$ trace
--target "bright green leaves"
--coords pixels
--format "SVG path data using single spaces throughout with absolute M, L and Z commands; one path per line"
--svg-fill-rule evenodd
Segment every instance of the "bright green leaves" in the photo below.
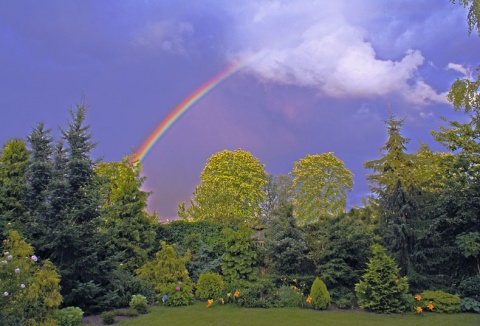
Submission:
M 294 163 L 294 168 L 291 173 L 294 178 L 293 182 L 294 194 L 294 216 L 299 219 L 300 224 L 308 224 L 313 222 L 324 216 L 331 216 L 339 214 L 345 211 L 346 207 L 346 195 L 345 191 L 351 191 L 353 186 L 353 174 L 345 167 L 343 162 L 335 157 L 333 153 L 325 153 L 318 155 L 308 155 L 304 158 Z
M 250 153 L 243 150 L 238 149 L 234 151 L 224 150 L 213 155 L 209 158 L 205 167 L 200 176 L 201 181 L 190 200 L 191 204 L 187 211 L 180 209 L 179 215 L 184 216 L 186 215 L 195 221 L 211 221 L 225 225 L 242 223 L 257 224 L 261 214 L 261 205 L 265 197 L 266 174 L 264 167 L 257 158 L 253 157 Z

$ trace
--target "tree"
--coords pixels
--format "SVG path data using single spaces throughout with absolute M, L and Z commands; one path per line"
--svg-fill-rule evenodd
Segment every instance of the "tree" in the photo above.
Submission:
M 25 211 L 23 200 L 25 193 L 25 174 L 27 166 L 29 162 L 28 151 L 23 140 L 19 139 L 12 139 L 4 145 L 0 158 L 0 230 L 5 230 L 8 224 L 15 229 L 20 230 L 22 226 L 22 221 Z
M 293 208 L 291 205 L 285 207 L 283 211 L 279 211 L 277 217 L 271 219 L 270 223 L 267 225 L 267 229 L 265 235 L 265 252 L 267 263 L 269 267 L 270 273 L 282 275 L 286 275 L 303 274 L 305 265 L 307 248 L 302 230 L 297 227 L 296 222 L 293 216 Z
M 99 163 L 96 168 L 96 173 L 103 181 L 103 188 L 101 192 L 103 205 L 101 217 L 105 231 L 105 246 L 107 250 L 106 256 L 115 256 L 116 261 L 132 272 L 144 264 L 148 258 L 148 254 L 152 248 L 155 237 L 155 233 L 153 229 L 154 218 L 146 211 L 148 194 L 140 189 L 145 179 L 140 176 L 141 166 L 139 162 L 132 163 L 128 157 L 121 162 Z
M 45 129 L 43 122 L 34 127 L 27 140 L 30 145 L 30 162 L 27 168 L 26 175 L 26 188 L 24 201 L 27 215 L 24 223 L 28 225 L 25 229 L 25 235 L 28 240 L 37 250 L 45 247 L 45 235 L 51 231 L 46 228 L 46 221 L 50 204 L 48 199 L 50 187 L 54 174 L 53 154 L 54 150 L 53 142 L 53 138 L 50 133 L 50 129 Z
M 208 159 L 207 163 L 200 176 L 200 184 L 196 188 L 190 201 L 191 205 L 186 212 L 180 207 L 179 216 L 186 215 L 195 221 L 211 221 L 225 225 L 243 223 L 258 224 L 261 214 L 261 204 L 265 197 L 264 187 L 267 182 L 264 167 L 257 158 L 253 157 L 250 153 L 243 150 L 239 149 L 232 151 L 224 150 L 213 155 Z
M 332 216 L 345 212 L 346 206 L 346 195 L 345 191 L 351 191 L 353 184 L 353 174 L 345 167 L 343 162 L 335 157 L 333 153 L 325 153 L 318 155 L 306 155 L 306 157 L 294 163 L 294 167 L 291 173 L 293 176 L 294 200 L 294 216 L 298 219 L 300 224 L 307 224 L 316 221 L 323 216 Z
M 408 308 L 408 299 L 407 295 L 409 287 L 407 281 L 407 277 L 400 277 L 399 268 L 396 264 L 393 258 L 387 255 L 384 248 L 377 244 L 372 247 L 373 256 L 368 263 L 368 267 L 360 282 L 355 287 L 359 306 L 372 311 L 382 313 L 398 313 L 405 312 Z
M 287 206 L 291 206 L 291 201 L 293 196 L 292 187 L 292 180 L 290 176 L 285 174 L 277 175 L 267 174 L 267 183 L 265 187 L 265 192 L 266 196 L 263 204 L 261 205 L 262 209 L 262 218 L 261 220 L 262 224 L 267 224 L 273 217 L 275 219 L 276 211 L 281 210 Z
M 222 263 L 221 267 L 224 278 L 227 282 L 232 282 L 240 280 L 251 280 L 254 275 L 257 255 L 255 249 L 252 238 L 253 231 L 245 226 L 241 226 L 238 231 L 228 228 L 224 229 L 222 233 L 223 233 L 225 240 L 225 252 L 222 257 Z
M 469 7 L 468 12 L 467 21 L 468 25 L 468 29 L 469 35 L 475 28 L 480 36 L 480 1 L 478 0 L 458 0 L 459 4 L 466 8 L 467 7 Z M 454 0 L 449 0 L 453 3 L 457 2 Z

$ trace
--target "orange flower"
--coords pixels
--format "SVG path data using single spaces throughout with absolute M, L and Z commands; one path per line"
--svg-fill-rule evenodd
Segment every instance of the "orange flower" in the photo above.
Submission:
M 423 309 L 421 307 L 417 307 L 416 310 L 417 313 L 422 313 Z
M 434 307 L 432 303 L 429 303 L 427 306 L 427 307 L 431 312 L 434 308 Z
M 207 300 L 208 304 L 207 302 L 207 308 L 209 308 L 213 305 L 214 301 L 211 299 Z
M 240 293 L 237 289 L 234 294 L 234 297 L 237 298 L 238 298 L 238 297 Z
M 225 302 L 223 298 L 222 297 L 221 301 L 222 306 Z
M 422 299 L 420 295 L 418 294 L 414 296 L 415 299 L 419 301 Z
M 396 278 L 395 283 L 398 284 L 399 282 L 398 278 L 397 280 Z
M 309 295 L 306 300 L 307 303 L 311 303 L 312 298 L 311 297 L 310 295 Z

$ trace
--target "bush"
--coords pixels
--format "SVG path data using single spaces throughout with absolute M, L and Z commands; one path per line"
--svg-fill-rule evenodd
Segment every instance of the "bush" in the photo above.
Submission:
M 312 285 L 309 297 L 307 299 L 310 305 L 315 309 L 319 310 L 327 308 L 330 304 L 331 300 L 330 295 L 323 281 L 318 278 L 317 277 Z
M 472 298 L 480 302 L 480 274 L 477 274 L 477 275 L 466 278 L 461 282 L 458 288 L 459 293 L 462 299 L 463 298 Z
M 305 307 L 305 298 L 302 292 L 297 287 L 293 286 L 282 285 L 277 292 L 277 297 L 276 306 L 281 307 Z
M 115 323 L 115 312 L 111 311 L 109 312 L 103 312 L 101 315 L 102 321 L 104 325 L 110 325 Z
M 192 289 L 189 285 L 180 282 L 177 284 L 171 284 L 167 286 L 164 294 L 159 293 L 158 297 L 163 305 L 168 306 L 179 306 L 192 305 L 194 302 L 194 297 Z
M 62 309 L 57 312 L 57 317 L 58 325 L 61 326 L 74 326 L 81 325 L 83 316 L 83 311 L 78 307 L 67 307 Z
M 269 308 L 273 306 L 274 300 L 274 294 L 276 291 L 273 284 L 268 276 L 261 276 L 257 281 L 253 282 L 235 282 L 237 286 L 234 291 L 230 293 L 234 293 L 237 289 L 239 292 L 239 296 L 234 299 L 239 306 L 249 308 Z
M 220 298 L 224 290 L 225 285 L 220 275 L 216 273 L 207 272 L 200 275 L 198 280 L 196 294 L 198 298 L 205 301 L 209 299 L 215 299 Z
M 460 312 L 460 307 L 461 301 L 459 296 L 447 293 L 443 291 L 423 291 L 420 296 L 425 306 L 431 303 L 434 307 L 432 311 L 442 313 L 455 313 Z
M 147 300 L 145 296 L 138 294 L 140 295 L 133 295 L 130 301 L 129 305 L 141 314 L 143 314 L 147 313 L 148 307 Z
M 409 297 L 407 294 L 409 287 L 406 277 L 399 277 L 399 268 L 391 257 L 387 255 L 384 248 L 378 244 L 372 247 L 373 256 L 367 265 L 367 270 L 360 282 L 356 284 L 355 289 L 359 306 L 372 311 L 382 313 L 399 313 L 404 312 L 411 308 Z
M 472 298 L 463 298 L 462 297 L 460 306 L 463 312 L 473 312 L 480 313 L 480 302 Z

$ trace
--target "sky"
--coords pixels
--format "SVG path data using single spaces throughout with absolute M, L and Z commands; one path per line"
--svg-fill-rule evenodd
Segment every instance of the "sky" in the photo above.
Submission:
M 370 193 L 363 162 L 380 158 L 387 135 L 384 122 L 391 112 L 398 118 L 404 118 L 403 136 L 410 138 L 408 152 L 414 152 L 423 141 L 436 151 L 444 150 L 429 134 L 444 124 L 440 118 L 465 119 L 465 115 L 455 113 L 445 97 L 451 85 L 457 78 L 476 78 L 476 67 L 480 62 L 480 37 L 474 32 L 469 37 L 466 20 L 467 10 L 446 0 L 337 0 L 256 1 L 170 0 L 155 1 L 125 0 L 30 0 L 20 1 L 0 0 L 0 145 L 15 137 L 25 138 L 37 123 L 44 122 L 56 138 L 60 138 L 59 127 L 67 128 L 69 112 L 84 97 L 89 106 L 87 120 L 97 146 L 92 153 L 93 158 L 105 161 L 117 161 L 137 150 L 160 123 L 179 103 L 229 66 L 241 63 L 241 68 L 218 84 L 197 101 L 162 135 L 143 159 L 144 189 L 152 192 L 149 201 L 150 212 L 156 210 L 161 218 L 175 218 L 178 203 L 191 198 L 207 159 L 218 151 L 242 149 L 250 152 L 264 164 L 267 172 L 275 175 L 290 173 L 294 163 L 309 154 L 334 153 L 354 175 L 354 190 L 347 194 L 347 208 L 361 204 L 361 199 Z

